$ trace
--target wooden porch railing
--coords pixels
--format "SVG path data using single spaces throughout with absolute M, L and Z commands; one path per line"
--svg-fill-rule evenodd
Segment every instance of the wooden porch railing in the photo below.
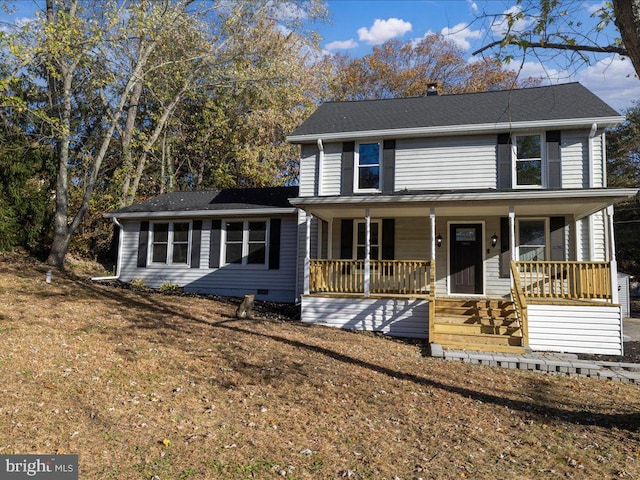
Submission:
M 370 265 L 370 293 L 377 294 L 395 293 L 400 294 L 427 294 L 429 290 L 430 278 L 429 279 L 430 262 L 419 260 L 371 260 Z M 311 293 L 364 293 L 364 260 L 311 259 L 310 264 L 310 276 L 309 287 Z
M 611 270 L 609 262 L 548 261 L 538 261 L 534 262 L 516 261 L 512 267 L 515 282 L 517 272 L 519 281 L 517 282 L 521 288 L 525 297 L 534 298 L 554 298 L 582 300 L 603 300 L 612 301 L 611 282 Z
M 309 288 L 311 293 L 363 293 L 364 275 L 364 260 L 336 260 L 312 259 L 310 262 L 310 275 Z
M 401 260 L 381 260 L 379 261 L 371 261 L 370 284 L 370 289 L 371 293 L 391 293 L 410 294 L 427 293 L 429 289 L 429 276 L 430 262 L 426 261 L 410 260 L 405 261 Z
M 513 285 L 511 289 L 512 297 L 516 312 L 516 316 L 520 325 L 520 327 L 522 338 L 522 346 L 525 347 L 528 345 L 528 308 L 521 282 L 520 273 L 516 262 L 512 261 L 510 264 L 513 281 Z

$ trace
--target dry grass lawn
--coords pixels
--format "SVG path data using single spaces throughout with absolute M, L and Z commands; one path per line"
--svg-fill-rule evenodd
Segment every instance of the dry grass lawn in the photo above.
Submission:
M 201 479 L 288 478 L 423 479 L 640 478 L 640 390 L 637 386 L 452 363 L 425 357 L 420 345 L 386 339 L 378 336 L 266 319 L 239 321 L 232 317 L 234 305 L 206 299 L 143 293 L 91 284 L 74 275 L 54 272 L 54 284 L 45 284 L 45 266 L 21 257 L 0 257 L 0 453 L 78 453 L 81 479 Z

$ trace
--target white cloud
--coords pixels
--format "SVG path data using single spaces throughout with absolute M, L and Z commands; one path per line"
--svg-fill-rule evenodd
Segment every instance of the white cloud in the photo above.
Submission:
M 288 2 L 286 3 L 278 4 L 276 8 L 276 17 L 280 20 L 291 20 L 300 21 L 304 20 L 308 18 L 308 13 L 304 9 L 292 2 Z
M 476 3 L 472 0 L 467 0 L 467 2 L 472 12 L 475 14 L 479 13 L 479 9 Z
M 324 46 L 327 51 L 350 49 L 357 47 L 358 43 L 352 39 L 341 41 L 334 41 L 329 43 Z
M 493 33 L 500 36 L 504 36 L 509 30 L 513 33 L 517 33 L 526 30 L 526 28 L 532 24 L 532 20 L 525 17 L 514 21 L 510 28 L 508 20 L 509 16 L 517 16 L 522 10 L 521 6 L 517 5 L 516 4 L 503 12 L 502 16 L 495 19 L 491 25 L 491 29 Z
M 10 32 L 14 32 L 18 30 L 35 22 L 37 18 L 33 17 L 21 17 L 17 18 L 11 22 L 1 22 L 3 23 L 0 27 L 0 31 L 9 33 Z
M 513 71 L 518 71 L 519 79 L 523 80 L 530 77 L 540 79 L 542 84 L 554 84 L 572 81 L 572 80 L 567 73 L 553 68 L 548 67 L 539 62 L 533 61 L 526 61 L 523 63 L 517 61 L 513 61 L 508 64 L 505 64 L 505 67 Z
M 576 80 L 594 92 L 615 109 L 621 112 L 631 107 L 634 101 L 640 100 L 640 81 L 637 77 L 631 61 L 617 55 L 601 60 L 576 74 Z
M 602 1 L 594 4 L 592 3 L 583 2 L 583 5 L 586 10 L 589 14 L 593 14 L 602 10 L 606 7 L 606 1 Z
M 383 43 L 388 40 L 401 36 L 412 30 L 412 24 L 403 20 L 395 18 L 390 18 L 386 20 L 376 19 L 370 29 L 363 27 L 358 30 L 359 40 L 364 41 L 371 45 L 378 45 Z
M 633 105 L 635 101 L 640 100 L 640 82 L 630 61 L 616 55 L 602 60 L 579 71 L 572 74 L 567 71 L 546 67 L 539 62 L 528 61 L 523 64 L 519 74 L 521 80 L 529 77 L 540 78 L 543 85 L 573 82 L 578 81 L 601 98 L 612 107 L 622 113 Z M 520 62 L 512 62 L 505 67 L 515 71 L 520 69 Z
M 482 37 L 482 30 L 471 30 L 468 24 L 463 22 L 458 24 L 453 27 L 444 27 L 441 31 L 442 35 L 449 40 L 453 41 L 456 45 L 466 51 L 470 49 L 471 45 L 468 39 L 478 39 Z

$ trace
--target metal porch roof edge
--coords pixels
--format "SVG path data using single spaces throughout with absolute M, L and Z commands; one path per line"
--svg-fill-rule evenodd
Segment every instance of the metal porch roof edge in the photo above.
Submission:
M 291 199 L 290 203 L 297 207 L 329 205 L 341 206 L 399 204 L 432 203 L 481 201 L 520 201 L 543 200 L 559 200 L 575 198 L 594 199 L 599 198 L 603 199 L 608 198 L 621 200 L 635 196 L 640 190 L 636 188 L 598 188 L 596 189 L 568 189 L 546 190 L 510 190 L 506 191 L 494 190 L 470 191 L 453 191 L 409 192 L 398 192 L 394 194 L 311 197 L 299 197 Z

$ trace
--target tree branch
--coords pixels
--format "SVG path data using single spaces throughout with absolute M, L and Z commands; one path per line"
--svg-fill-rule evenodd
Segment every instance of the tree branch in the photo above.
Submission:
M 525 48 L 537 48 L 563 50 L 574 51 L 579 52 L 583 51 L 587 52 L 606 53 L 615 53 L 624 56 L 629 56 L 626 47 L 613 45 L 605 46 L 574 45 L 559 43 L 549 43 L 541 41 L 537 42 L 525 42 L 514 40 L 510 41 L 506 41 L 503 39 L 488 44 L 473 52 L 472 55 L 476 55 L 499 45 L 504 46 L 508 45 L 519 46 Z

